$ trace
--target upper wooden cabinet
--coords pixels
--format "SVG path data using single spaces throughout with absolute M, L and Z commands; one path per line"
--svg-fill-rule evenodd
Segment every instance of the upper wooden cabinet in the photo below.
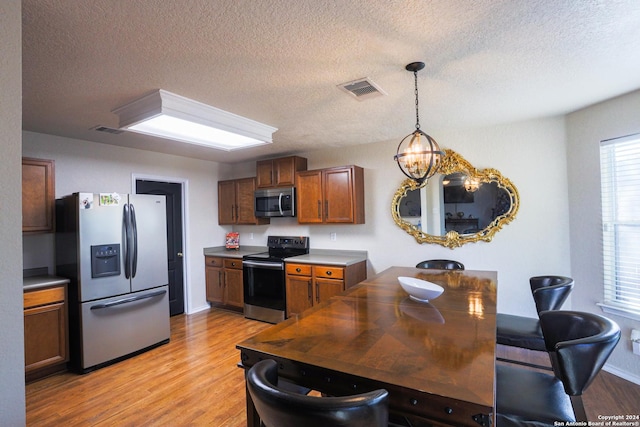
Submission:
M 256 188 L 256 178 L 245 178 L 218 182 L 218 211 L 219 225 L 246 224 L 267 224 L 270 222 L 268 218 L 256 218 L 254 212 L 254 192 Z
M 295 156 L 281 158 L 258 161 L 256 164 L 257 184 L 257 188 L 264 188 L 288 186 L 296 186 L 296 172 L 307 170 L 307 159 Z
M 297 207 L 299 223 L 338 223 L 361 224 L 365 223 L 364 200 L 364 177 L 363 168 L 352 165 L 348 166 L 300 172 L 297 173 Z
M 55 184 L 54 182 L 55 176 L 54 161 L 41 159 L 27 158 L 22 158 L 22 231 L 25 233 L 45 233 L 54 231 Z

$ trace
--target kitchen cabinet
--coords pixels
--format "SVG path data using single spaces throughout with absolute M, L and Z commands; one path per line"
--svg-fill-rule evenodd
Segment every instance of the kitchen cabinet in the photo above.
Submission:
M 297 177 L 297 200 L 298 222 L 302 224 L 342 223 L 349 224 L 361 224 L 365 223 L 364 200 L 364 177 L 363 168 L 352 165 L 349 166 L 298 172 Z
M 69 359 L 68 342 L 67 297 L 67 284 L 53 286 L 48 288 L 25 291 L 23 295 L 24 309 L 24 337 L 25 371 L 26 380 L 30 381 L 66 369 L 66 363 Z
M 23 233 L 49 233 L 54 232 L 55 185 L 55 164 L 53 160 L 38 159 L 32 158 L 22 158 L 22 229 Z
M 265 188 L 289 186 L 296 186 L 296 172 L 307 170 L 307 159 L 296 156 L 290 156 L 288 157 L 258 161 L 256 164 L 257 188 Z
M 291 317 L 340 293 L 352 286 L 366 279 L 366 260 L 346 266 L 301 264 L 297 263 L 286 263 L 286 275 L 287 317 Z
M 242 259 L 224 259 L 224 293 L 223 304 L 228 305 L 242 309 L 244 305 L 243 291 L 243 280 Z
M 223 280 L 222 271 L 223 265 L 222 258 L 218 257 L 205 257 L 205 272 L 206 294 L 206 299 L 211 303 L 218 304 L 222 304 L 223 300 Z
M 256 218 L 254 212 L 254 192 L 256 188 L 256 178 L 244 178 L 242 179 L 218 181 L 218 217 L 219 225 L 248 224 L 258 225 L 259 224 L 267 224 L 270 222 L 268 218 Z
M 237 309 L 242 309 L 244 305 L 243 294 L 243 282 L 242 259 L 205 256 L 205 263 L 206 298 L 212 305 Z

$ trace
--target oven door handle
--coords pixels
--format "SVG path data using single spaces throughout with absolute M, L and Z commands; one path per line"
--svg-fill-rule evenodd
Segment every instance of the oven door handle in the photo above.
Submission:
M 243 260 L 243 266 L 251 267 L 264 268 L 276 270 L 284 270 L 284 263 L 282 262 L 267 262 L 248 260 Z

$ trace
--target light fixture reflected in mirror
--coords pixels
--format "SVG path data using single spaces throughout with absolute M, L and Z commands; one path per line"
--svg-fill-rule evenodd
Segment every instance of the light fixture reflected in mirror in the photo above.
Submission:
M 480 183 L 479 179 L 477 178 L 467 176 L 464 182 L 464 187 L 467 192 L 471 192 L 471 193 L 475 192 L 479 189 Z
M 420 129 L 419 116 L 419 101 L 418 96 L 417 73 L 425 67 L 425 64 L 421 62 L 416 62 L 406 65 L 406 70 L 414 73 L 415 93 L 416 121 L 415 131 L 405 137 L 398 146 L 397 153 L 394 158 L 402 172 L 408 177 L 420 184 L 426 181 L 438 171 L 441 159 L 444 154 L 435 140 Z

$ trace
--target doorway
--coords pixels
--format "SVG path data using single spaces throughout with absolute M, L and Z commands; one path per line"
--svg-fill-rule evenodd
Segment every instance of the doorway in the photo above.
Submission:
M 168 279 L 170 316 L 184 313 L 185 309 L 183 233 L 183 219 L 182 200 L 183 188 L 182 183 L 167 182 L 143 179 L 136 179 L 135 184 L 136 194 L 145 194 L 162 195 L 166 196 L 167 240 Z

